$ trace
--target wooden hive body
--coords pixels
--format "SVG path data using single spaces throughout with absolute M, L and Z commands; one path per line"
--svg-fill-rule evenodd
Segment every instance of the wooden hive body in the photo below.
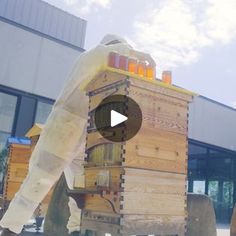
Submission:
M 30 145 L 14 144 L 10 144 L 8 150 L 7 173 L 4 186 L 4 200 L 7 202 L 11 200 L 19 189 L 28 172 L 28 163 L 30 158 L 31 152 L 31 150 Z
M 85 187 L 90 190 L 99 188 L 103 189 L 103 195 L 87 194 L 85 198 L 85 208 L 83 212 L 82 229 L 88 229 L 114 235 L 146 235 L 150 234 L 161 235 L 184 235 L 186 220 L 186 185 L 187 163 L 187 152 L 188 104 L 191 100 L 191 95 L 154 83 L 113 72 L 102 72 L 88 88 L 88 93 L 90 98 L 87 140 L 87 152 L 85 174 Z M 97 131 L 94 125 L 94 110 L 105 97 L 117 94 L 127 95 L 138 103 L 142 111 L 143 120 L 141 128 L 135 137 L 125 142 L 119 143 L 113 143 L 101 136 Z
M 7 171 L 7 172 L 4 184 L 4 199 L 5 211 L 8 206 L 10 202 L 18 191 L 28 173 L 30 157 L 39 139 L 40 135 L 40 133 L 36 133 L 38 134 L 31 136 L 27 136 L 31 138 L 31 145 L 15 144 L 10 144 L 8 148 Z M 38 208 L 35 212 L 35 215 L 38 216 L 40 215 L 43 216 L 46 214 L 48 206 L 49 203 L 52 195 L 53 189 L 50 190 L 50 191 L 43 200 L 40 204 Z M 34 129 L 35 125 L 33 128 Z

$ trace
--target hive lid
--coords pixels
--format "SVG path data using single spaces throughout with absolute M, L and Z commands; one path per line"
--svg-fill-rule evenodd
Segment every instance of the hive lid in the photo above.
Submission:
M 23 137 L 9 137 L 7 140 L 8 145 L 16 144 L 25 145 L 29 145 L 31 144 L 31 140 L 29 138 Z
M 100 70 L 94 77 L 91 81 L 84 89 L 85 89 L 87 93 L 95 89 L 98 85 L 106 86 L 109 84 L 121 81 L 123 79 L 126 77 L 129 77 L 138 82 L 146 82 L 146 84 L 155 85 L 160 87 L 164 89 L 168 89 L 178 93 L 183 94 L 190 96 L 198 96 L 198 94 L 196 93 L 175 85 L 171 84 L 167 84 L 160 80 L 159 79 L 151 80 L 144 77 L 142 78 L 139 76 L 135 74 L 129 73 L 131 72 L 121 70 L 116 68 L 105 66 L 100 69 Z M 109 78 L 105 77 L 101 79 L 101 77 L 110 72 L 113 76 L 113 78 Z
M 24 135 L 29 138 L 40 135 L 41 132 L 44 126 L 43 124 L 35 123 L 31 129 Z

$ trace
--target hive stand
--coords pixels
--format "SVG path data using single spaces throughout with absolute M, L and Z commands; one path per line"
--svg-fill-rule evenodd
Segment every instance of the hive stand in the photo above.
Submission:
M 186 229 L 186 186 L 188 141 L 187 137 L 188 129 L 188 105 L 192 98 L 192 94 L 182 89 L 172 86 L 168 86 L 159 81 L 149 81 L 136 78 L 113 71 L 106 71 L 100 73 L 92 83 L 88 86 L 87 91 L 90 99 L 89 106 L 87 141 L 87 151 L 85 171 L 85 189 L 89 194 L 85 194 L 85 203 L 82 216 L 81 230 L 84 235 L 104 235 L 108 232 L 112 235 L 175 235 L 184 236 Z M 100 135 L 94 124 L 94 110 L 105 97 L 116 94 L 127 95 L 138 103 L 142 111 L 143 120 L 141 128 L 135 137 L 125 142 L 119 143 L 113 143 Z

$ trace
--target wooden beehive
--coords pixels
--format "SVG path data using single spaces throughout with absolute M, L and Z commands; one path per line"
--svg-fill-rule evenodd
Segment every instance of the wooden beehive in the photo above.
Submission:
M 5 180 L 4 191 L 4 201 L 8 202 L 11 201 L 15 194 L 19 189 L 26 176 L 28 172 L 28 165 L 31 153 L 31 149 L 30 145 L 16 144 L 10 144 L 9 147 L 8 152 L 7 173 Z
M 121 74 L 113 71 L 106 71 L 99 74 L 88 88 L 88 94 L 90 98 L 87 140 L 87 151 L 85 175 L 85 186 L 87 190 L 94 190 L 102 186 L 103 194 L 85 194 L 85 207 L 83 211 L 82 231 L 90 230 L 115 235 L 146 235 L 150 234 L 161 235 L 184 235 L 186 223 L 186 186 L 188 141 L 187 140 L 188 118 L 188 103 L 192 100 L 192 95 L 184 90 L 155 81 L 148 81 Z M 143 119 L 141 128 L 134 138 L 122 143 L 113 143 L 102 137 L 97 131 L 94 125 L 94 110 L 105 97 L 116 94 L 127 95 L 138 103 L 142 111 Z
M 26 137 L 31 138 L 31 145 L 17 144 L 10 144 L 8 148 L 7 174 L 6 175 L 4 187 L 4 198 L 5 206 L 7 209 L 7 206 L 19 189 L 24 180 L 28 173 L 29 166 L 29 162 L 31 155 L 40 136 L 41 131 L 44 126 L 40 124 L 36 124 L 27 132 Z M 45 216 L 51 196 L 53 190 L 51 190 L 40 204 L 40 205 L 35 214 Z

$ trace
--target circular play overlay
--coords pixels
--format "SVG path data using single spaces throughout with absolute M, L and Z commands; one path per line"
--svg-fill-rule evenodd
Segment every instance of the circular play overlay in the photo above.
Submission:
M 134 100 L 129 97 L 125 95 L 113 95 L 105 98 L 98 106 L 95 111 L 95 124 L 96 128 L 104 138 L 113 142 L 123 142 L 128 140 L 135 136 L 139 130 L 142 124 L 142 113 L 140 108 L 138 104 Z

